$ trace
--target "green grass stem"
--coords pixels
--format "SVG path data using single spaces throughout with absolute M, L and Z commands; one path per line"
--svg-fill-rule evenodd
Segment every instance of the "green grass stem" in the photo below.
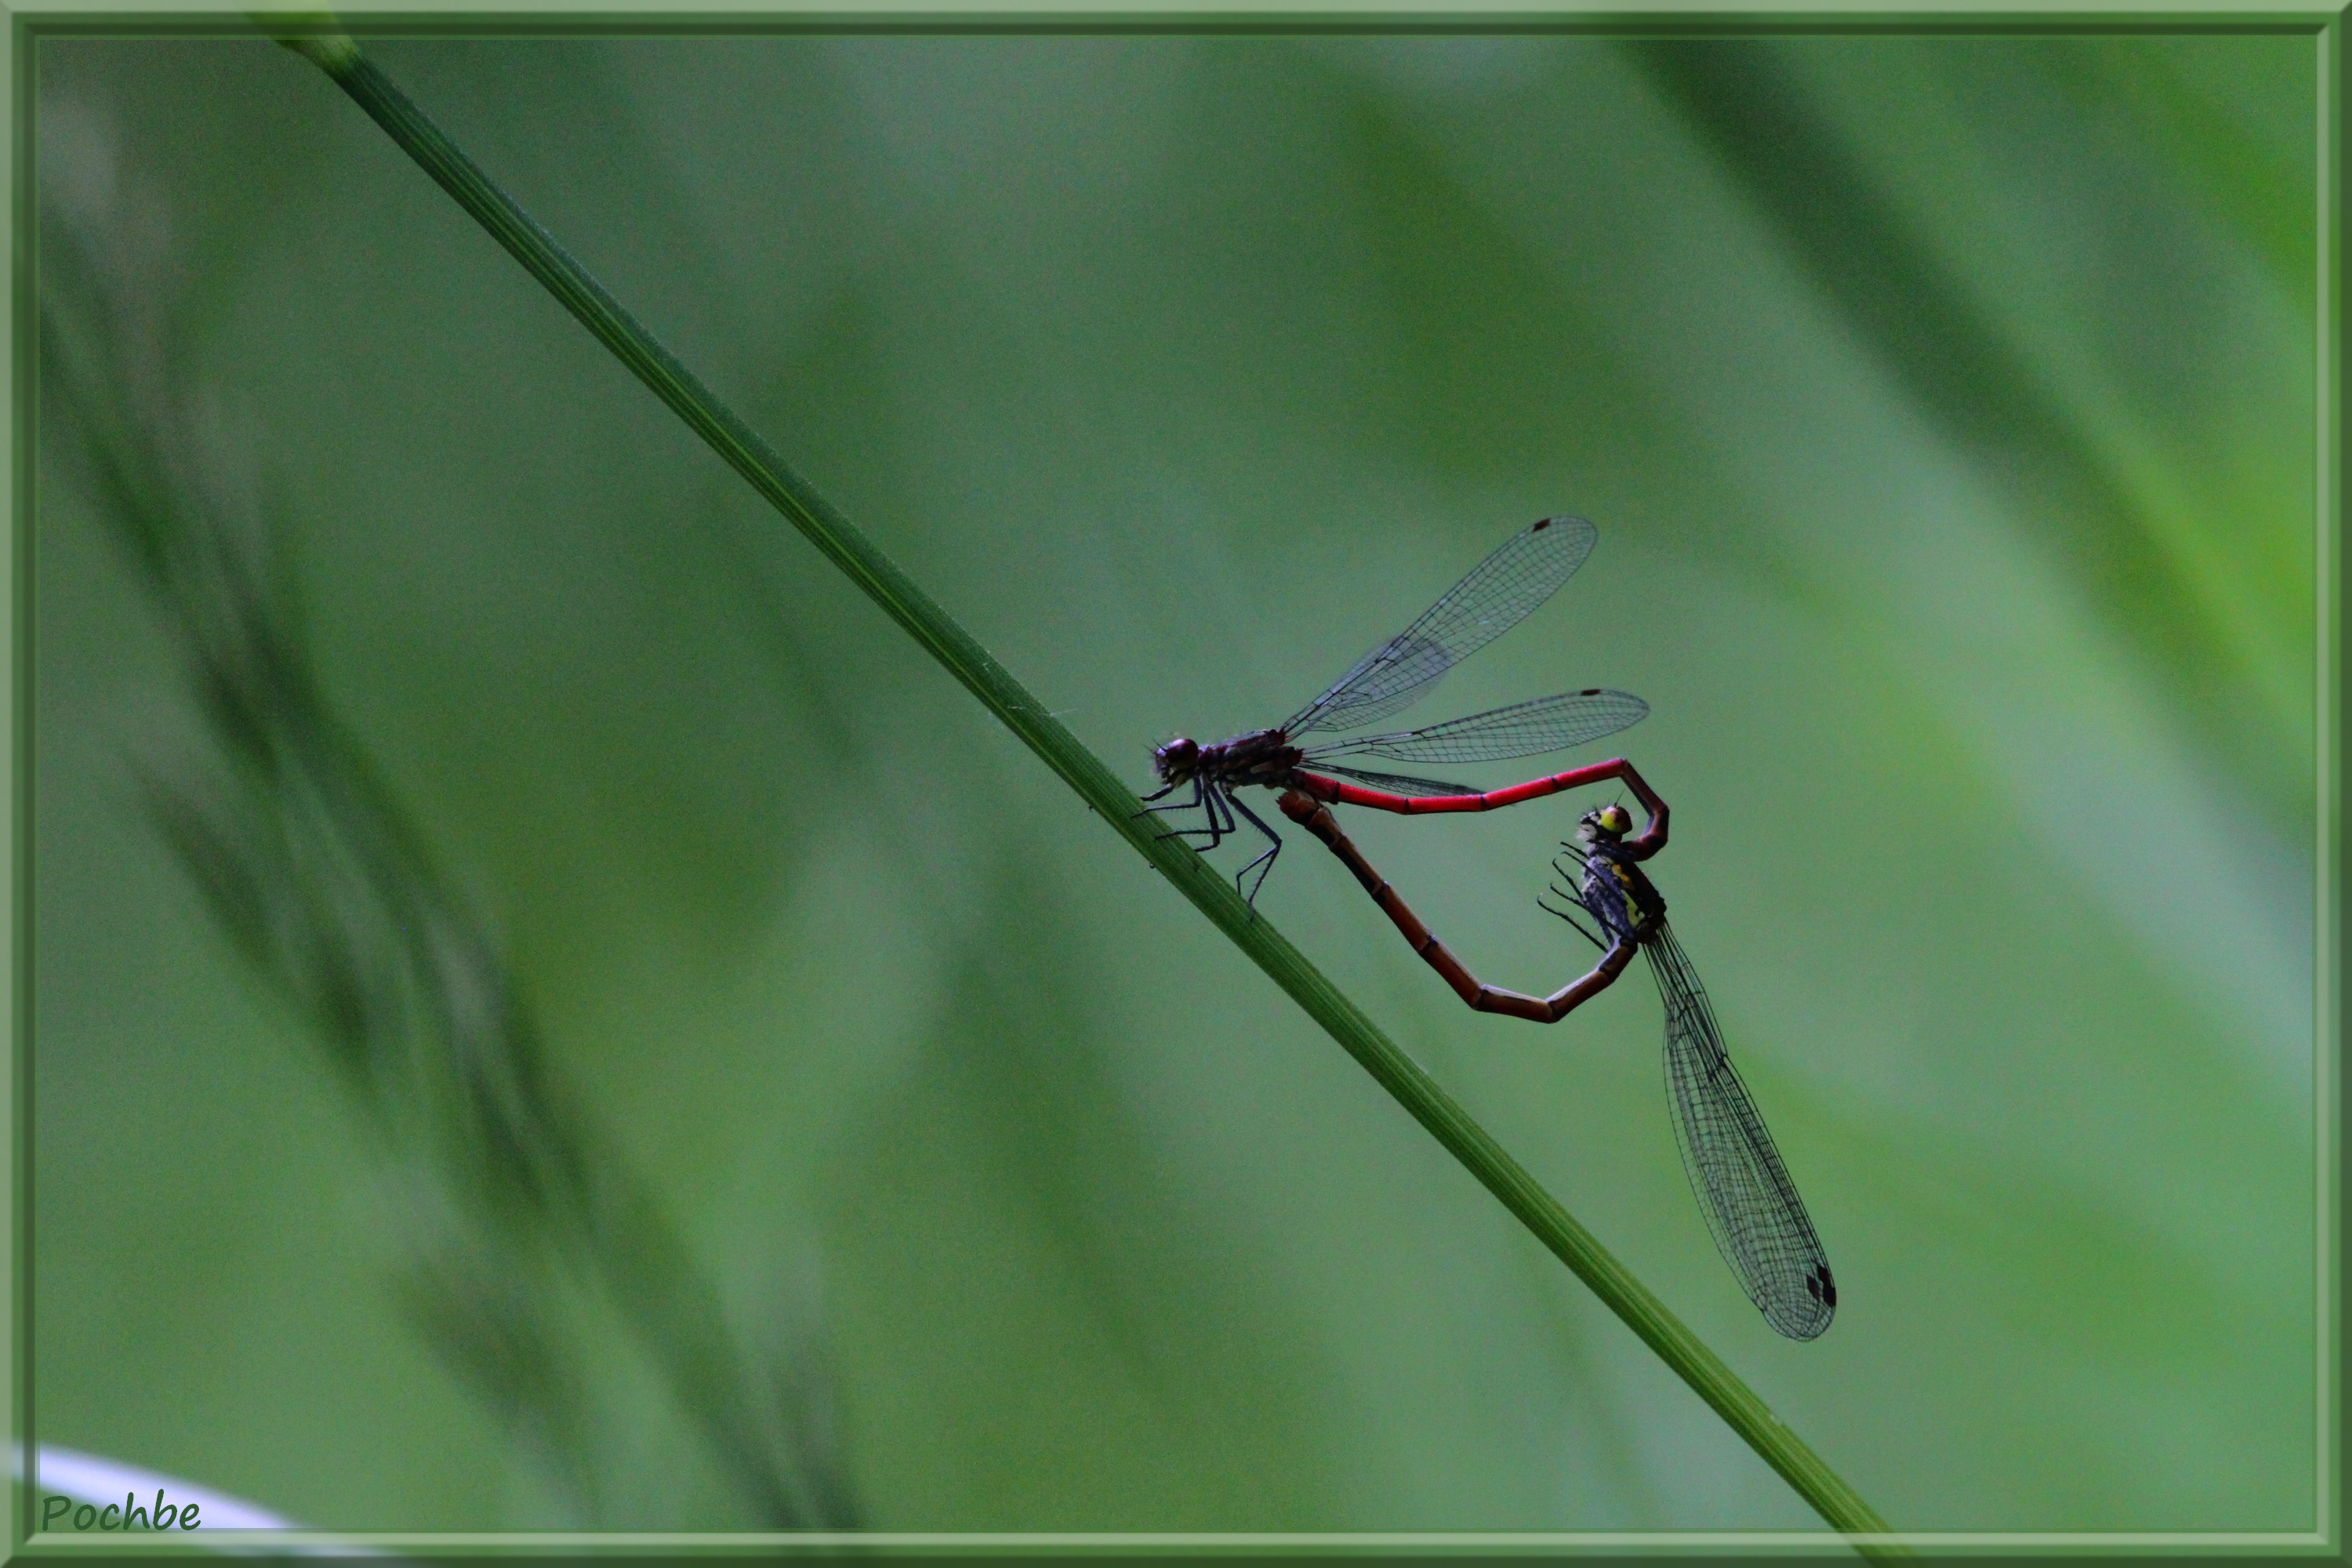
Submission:
M 1878 1515 L 1434 1081 L 1262 916 L 1254 917 L 1225 877 L 1181 840 L 1161 839 L 1132 816 L 1139 803 L 1129 788 L 940 605 L 817 493 L 471 160 L 344 35 L 281 38 L 328 75 L 671 409 L 1023 741 L 1102 818 L 1256 963 L 1591 1289 L 1827 1521 L 1867 1557 L 1910 1557 Z

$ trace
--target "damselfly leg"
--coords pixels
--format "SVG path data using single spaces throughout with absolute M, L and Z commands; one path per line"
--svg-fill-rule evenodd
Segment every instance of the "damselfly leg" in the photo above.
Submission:
M 1201 835 L 1207 837 L 1206 847 L 1214 848 L 1232 829 L 1229 822 L 1221 824 L 1215 802 L 1217 792 L 1197 775 L 1192 780 L 1195 793 L 1190 800 L 1157 805 L 1146 805 L 1132 816 L 1139 817 L 1158 813 L 1201 809 L 1208 818 L 1206 826 L 1183 827 L 1160 833 L 1156 837 L 1161 839 L 1176 838 L 1189 840 L 1191 836 Z M 1179 786 L 1173 784 L 1146 800 L 1155 800 Z
M 1230 807 L 1242 815 L 1269 840 L 1271 847 L 1242 869 L 1235 879 L 1236 891 L 1242 891 L 1242 882 L 1253 869 L 1264 868 L 1244 895 L 1245 901 L 1254 909 L 1255 898 L 1283 847 L 1281 838 L 1236 795 L 1227 793 L 1225 798 Z

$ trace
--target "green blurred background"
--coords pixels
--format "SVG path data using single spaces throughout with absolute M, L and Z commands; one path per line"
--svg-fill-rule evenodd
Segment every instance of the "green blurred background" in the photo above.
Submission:
M 1139 787 L 1150 743 L 1276 722 L 1532 517 L 1574 510 L 1602 531 L 1584 573 L 1415 718 L 1592 683 L 1640 692 L 1653 717 L 1569 762 L 1630 754 L 1676 809 L 1658 881 L 1838 1269 L 1841 1316 L 1818 1343 L 1780 1341 L 1716 1256 L 1673 1149 L 1645 979 L 1544 1031 L 1462 1010 L 1330 860 L 1299 838 L 1260 903 L 1898 1528 L 1963 1531 L 2310 1530 L 2315 1513 L 2315 40 L 2276 36 L 2157 38 L 836 37 L 380 42 L 374 58 L 709 381 Z M 834 1451 L 867 1526 L 896 1530 L 1425 1531 L 1809 1528 L 1811 1512 L 1338 1049 L 635 384 L 316 70 L 265 42 L 47 38 L 37 57 L 44 202 L 109 215 L 137 187 L 167 211 L 152 305 L 189 347 L 176 372 L 226 410 L 216 461 L 278 497 L 325 688 L 509 962 L 558 1068 L 658 1191 L 745 1343 L 797 1322 L 794 1356 L 834 1369 Z M 583 1517 L 402 1306 L 389 1167 L 302 1026 L 242 963 L 142 802 L 144 760 L 202 746 L 184 662 L 61 456 L 101 434 L 50 421 L 36 541 L 34 1433 L 346 1529 L 741 1528 L 751 1516 L 617 1338 L 583 1363 L 602 1503 Z M 1352 821 L 1360 843 L 1486 979 L 1549 990 L 1590 956 L 1532 904 L 1575 803 L 1461 822 Z

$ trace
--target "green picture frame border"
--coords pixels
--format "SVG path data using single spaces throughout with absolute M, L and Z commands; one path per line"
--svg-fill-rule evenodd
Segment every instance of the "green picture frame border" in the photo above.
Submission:
M 1956 5 L 1814 7 L 1739 3 L 1579 5 L 1536 0 L 1449 10 L 1421 3 L 1235 5 L 1229 0 L 1150 0 L 1122 7 L 1088 0 L 1023 8 L 881 0 L 741 0 L 667 10 L 617 5 L 603 12 L 570 3 L 468 7 L 419 2 L 337 14 L 331 26 L 353 37 L 781 36 L 796 34 L 1555 35 L 1625 37 L 2297 35 L 2313 38 L 2316 80 L 2315 497 L 2315 1522 L 2309 1532 L 1899 1532 L 1884 1540 L 1935 1555 L 2156 1554 L 2197 1557 L 2342 1556 L 2342 1261 L 2347 1253 L 2340 1141 L 2348 1106 L 2343 1059 L 2343 188 L 2346 6 Z M 1851 1551 L 1853 1539 L 1832 1531 L 1190 1533 L 1019 1532 L 497 1533 L 204 1531 L 204 1539 L 128 1552 L 115 1541 L 37 1531 L 31 1394 L 32 616 L 30 610 L 37 323 L 34 183 L 34 61 L 45 37 L 269 37 L 299 16 L 289 7 L 266 26 L 236 0 L 194 0 L 180 6 L 32 0 L 5 7 L 0 79 L 9 132 L 10 276 L 7 483 L 13 515 L 4 610 L 9 737 L 6 937 L 9 1053 L 0 1125 L 10 1189 L 5 1214 L 9 1354 L 1 1372 L 16 1467 L 8 1506 L 6 1553 L 108 1561 L 240 1552 L 401 1553 L 444 1560 L 561 1553 L 614 1560 L 867 1551 L 898 1558 L 1011 1554 L 1070 1559 L 1132 1554 L 1458 1556 L 1549 1554 L 1770 1556 Z

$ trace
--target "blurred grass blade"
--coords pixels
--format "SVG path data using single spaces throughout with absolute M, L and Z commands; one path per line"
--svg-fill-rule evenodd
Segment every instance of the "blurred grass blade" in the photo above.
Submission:
M 150 814 L 240 954 L 298 1016 L 377 1135 L 407 1239 L 402 1303 L 517 1446 L 544 1469 L 569 1510 L 593 1521 L 629 1489 L 600 1472 L 596 1392 L 614 1370 L 588 1329 L 609 1317 L 634 1344 L 749 1518 L 769 1528 L 854 1528 L 857 1521 L 816 1355 L 788 1367 L 738 1342 L 717 1282 L 702 1269 L 654 1187 L 552 1062 L 516 971 L 449 878 L 359 734 L 336 711 L 302 626 L 267 470 L 219 431 L 219 413 L 164 326 L 169 278 L 161 202 L 139 188 L 110 223 L 65 204 L 43 212 L 47 224 L 40 337 L 44 395 L 78 434 L 76 476 L 157 608 L 200 703 L 208 765 L 142 768 Z
M 2145 489 L 2136 489 L 2130 456 L 2085 420 L 2057 374 L 1968 282 L 1957 259 L 1919 230 L 1869 168 L 1862 147 L 1832 121 L 1788 66 L 1785 47 L 1765 39 L 1629 39 L 1621 47 L 1789 247 L 1818 291 L 1844 313 L 1906 394 L 2033 518 L 2040 541 L 2068 563 L 2067 578 L 2090 596 L 2116 635 L 2159 625 L 2168 634 L 2140 646 L 2174 690 L 2193 695 L 2226 670 L 2233 698 L 2249 683 L 2270 686 L 2269 716 L 2284 726 L 2305 722 L 2307 700 L 2270 682 L 2261 648 L 2235 628 L 2248 611 L 2221 586 L 2232 579 L 2220 562 L 2181 551 L 2148 522 Z M 2200 150 L 2175 160 L 2192 189 L 2234 193 L 2222 209 L 2284 286 L 2308 293 L 2310 268 L 2290 238 L 2306 223 L 2289 174 L 2263 162 L 2250 139 L 2151 66 L 2128 70 L 2057 48 L 2049 57 L 2086 78 L 2095 69 L 2165 133 L 2160 144 Z
M 320 68 L 572 312 L 766 499 L 939 660 L 1297 1003 L 1556 1254 L 1832 1525 L 1852 1535 L 1865 1556 L 1909 1556 L 1879 1517 L 1430 1078 L 1262 917 L 1254 917 L 1227 880 L 1192 850 L 1137 823 L 1135 795 L 963 628 L 736 416 L 511 198 L 484 174 L 346 36 L 329 35 L 280 39 Z

